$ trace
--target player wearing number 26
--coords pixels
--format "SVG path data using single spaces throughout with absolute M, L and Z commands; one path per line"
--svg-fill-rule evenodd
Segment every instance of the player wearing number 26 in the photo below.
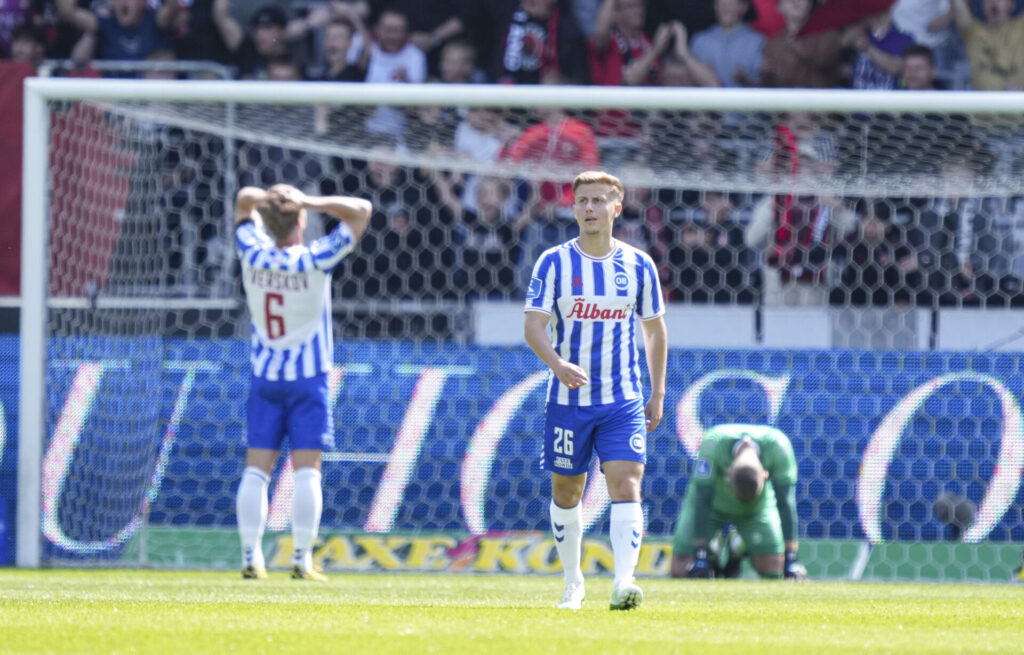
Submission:
M 644 526 L 640 492 L 646 457 L 646 433 L 655 429 L 662 418 L 666 375 L 667 339 L 661 290 L 654 263 L 647 254 L 612 238 L 614 220 L 622 213 L 623 184 L 605 172 L 590 171 L 579 174 L 573 182 L 574 210 L 580 236 L 543 253 L 536 262 L 525 303 L 525 340 L 551 370 L 548 386 L 542 466 L 551 473 L 553 495 L 549 511 L 556 547 L 564 571 L 565 589 L 560 608 L 580 609 L 585 592 L 580 564 L 582 537 L 581 501 L 592 454 L 597 452 L 611 497 L 610 537 L 614 555 L 614 578 L 610 609 L 631 609 L 642 603 L 643 595 L 634 578 Z M 637 336 L 638 323 L 643 335 L 647 365 L 652 389 L 644 403 Z
M 322 580 L 323 576 L 312 567 L 312 549 L 322 512 L 321 451 L 333 447 L 333 427 L 328 405 L 327 378 L 333 359 L 329 280 L 334 268 L 354 246 L 371 218 L 372 206 L 367 200 L 337 196 L 321 197 L 307 196 L 292 186 L 279 184 L 266 190 L 245 186 L 237 195 L 235 232 L 247 302 L 252 321 L 251 355 L 252 373 L 247 409 L 247 457 L 236 499 L 236 510 L 242 548 L 244 578 L 266 578 L 261 542 L 268 511 L 267 486 L 284 439 L 287 434 L 295 473 L 292 522 L 294 548 L 292 578 Z M 302 240 L 309 208 L 341 219 L 337 229 L 306 246 Z

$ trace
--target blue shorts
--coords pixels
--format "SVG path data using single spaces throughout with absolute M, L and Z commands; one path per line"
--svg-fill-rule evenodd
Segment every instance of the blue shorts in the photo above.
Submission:
M 252 375 L 247 407 L 248 430 L 247 435 L 247 447 L 280 450 L 286 434 L 291 450 L 302 449 L 326 450 L 334 447 L 333 419 L 328 406 L 328 385 L 326 373 L 315 377 L 290 381 L 268 381 Z
M 568 476 L 578 475 L 588 471 L 592 454 L 595 449 L 601 462 L 624 460 L 646 463 L 646 424 L 643 398 L 617 403 L 584 407 L 547 403 L 542 465 L 545 470 Z

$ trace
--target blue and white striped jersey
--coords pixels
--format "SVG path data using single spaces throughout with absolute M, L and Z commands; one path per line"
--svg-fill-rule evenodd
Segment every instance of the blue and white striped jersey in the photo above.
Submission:
M 579 248 L 577 238 L 542 253 L 535 265 L 524 310 L 551 314 L 548 329 L 554 348 L 562 358 L 583 368 L 591 382 L 578 389 L 568 389 L 551 373 L 548 385 L 548 402 L 564 405 L 588 406 L 605 404 L 642 397 L 641 375 L 635 316 L 645 321 L 661 316 L 664 311 L 659 280 L 652 260 L 646 253 L 615 239 L 611 253 L 600 259 L 587 255 Z
M 354 238 L 348 226 L 343 222 L 329 234 L 309 244 L 279 248 L 268 234 L 250 220 L 236 226 L 236 242 L 241 262 L 243 281 L 252 323 L 251 356 L 254 375 L 270 381 L 309 378 L 329 371 L 332 365 L 333 353 L 329 280 L 334 268 L 354 246 Z

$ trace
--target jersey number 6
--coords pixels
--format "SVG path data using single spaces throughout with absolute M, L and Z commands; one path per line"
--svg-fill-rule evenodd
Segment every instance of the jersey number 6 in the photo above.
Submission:
M 269 339 L 274 339 L 282 337 L 285 333 L 285 328 L 284 317 L 272 311 L 274 304 L 278 310 L 283 307 L 284 297 L 280 294 L 270 293 L 265 296 L 265 308 L 267 331 Z
M 560 427 L 554 427 L 555 438 L 553 448 L 554 452 L 558 454 L 569 456 L 573 456 L 573 438 L 574 434 L 572 430 L 564 429 Z

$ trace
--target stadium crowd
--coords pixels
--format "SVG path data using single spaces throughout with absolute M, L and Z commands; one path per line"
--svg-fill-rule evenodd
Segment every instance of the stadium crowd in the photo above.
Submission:
M 802 0 L 329 0 L 5 0 L 0 8 L 0 54 L 39 66 L 47 59 L 69 59 L 71 75 L 99 76 L 100 62 L 194 60 L 222 63 L 242 79 L 407 83 L 575 84 L 686 87 L 782 87 L 905 90 L 1024 90 L 1024 16 L 1015 0 L 875 0 L 858 3 L 858 15 L 834 11 L 841 2 Z M 836 198 L 830 195 L 775 195 L 630 187 L 615 235 L 654 257 L 669 301 L 909 305 L 1024 305 L 1024 197 L 951 197 L 953 181 L 941 195 Z M 950 179 L 993 171 L 1015 175 L 1024 164 L 1024 135 L 947 116 L 940 134 L 925 115 L 894 116 L 841 128 L 811 114 L 793 112 L 773 121 L 758 116 L 654 113 L 538 111 L 513 123 L 491 110 L 397 110 L 377 107 L 364 123 L 377 148 L 456 152 L 480 162 L 500 161 L 610 168 L 641 158 L 656 170 L 706 166 L 717 171 L 840 173 L 868 166 L 881 173 L 924 172 Z M 521 298 L 531 264 L 546 247 L 564 241 L 571 227 L 571 190 L 562 185 L 403 167 L 381 159 L 304 159 L 303 153 L 241 146 L 238 184 L 267 185 L 260 175 L 294 171 L 294 183 L 317 179 L 317 192 L 366 195 L 377 209 L 370 228 L 347 265 L 358 271 L 377 271 L 366 284 L 340 283 L 342 296 L 417 298 Z M 348 119 L 317 107 L 310 121 L 325 135 Z M 172 216 L 186 201 L 174 199 L 179 170 L 169 180 L 165 207 Z M 645 138 L 652 133 L 673 134 L 653 148 Z M 754 136 L 748 139 L 719 139 L 735 132 Z M 175 158 L 166 167 L 184 169 L 186 163 Z M 286 166 L 263 167 L 269 158 Z

